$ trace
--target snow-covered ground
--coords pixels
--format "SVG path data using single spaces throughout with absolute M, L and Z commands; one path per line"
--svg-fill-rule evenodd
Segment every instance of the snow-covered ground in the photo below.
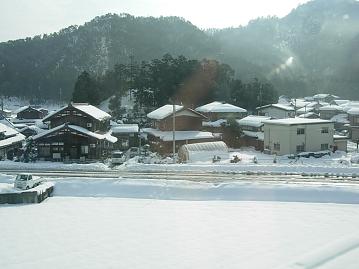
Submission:
M 4 98 L 3 103 L 4 101 L 4 108 L 13 111 L 15 111 L 24 106 L 26 106 L 30 105 L 30 101 L 27 99 L 16 97 L 6 97 L 8 98 Z M 55 110 L 63 106 L 65 104 L 62 102 L 55 102 L 48 101 L 38 104 L 36 104 L 51 111 Z
M 358 244 L 359 207 L 355 205 L 267 202 L 250 201 L 246 202 L 220 201 L 179 201 L 111 198 L 51 197 L 41 204 L 21 206 L 8 206 L 0 208 L 0 223 L 0 268 L 136 268 L 301 268 L 357 268 L 359 253 Z
M 57 178 L 54 195 L 40 204 L 0 206 L 0 268 L 154 268 L 301 268 L 357 268 L 359 260 L 359 186 L 355 184 L 279 184 L 235 182 L 214 183 L 182 181 L 73 178 Z M 0 182 L 11 184 L 13 176 L 0 175 Z
M 311 158 L 290 159 L 285 156 L 280 156 L 276 157 L 276 163 L 274 163 L 274 156 L 261 153 L 249 148 L 234 150 L 231 151 L 228 159 L 223 159 L 219 162 L 215 163 L 211 161 L 180 164 L 172 164 L 171 158 L 164 159 L 162 160 L 156 157 L 151 157 L 148 164 L 138 163 L 138 156 L 129 160 L 123 165 L 111 168 L 108 163 L 75 164 L 77 163 L 67 164 L 60 162 L 49 162 L 39 161 L 35 163 L 22 163 L 10 161 L 0 161 L 0 169 L 30 170 L 61 171 L 104 171 L 147 172 L 176 172 L 180 173 L 187 172 L 226 173 L 276 174 L 295 174 L 313 176 L 321 176 L 325 175 L 334 176 L 347 176 L 359 178 L 359 164 L 349 162 L 353 156 L 359 157 L 358 153 L 352 152 L 348 153 L 340 152 L 319 158 L 309 157 Z M 242 160 L 237 163 L 230 163 L 230 160 L 235 154 Z
M 303 174 L 316 176 L 317 175 L 333 175 L 352 176 L 359 177 L 359 164 L 353 164 L 349 161 L 354 153 L 337 152 L 333 154 L 319 158 L 309 157 L 311 158 L 290 159 L 285 156 L 276 156 L 264 154 L 249 148 L 231 151 L 228 159 L 215 163 L 209 162 L 200 162 L 181 164 L 146 164 L 138 163 L 136 158 L 131 159 L 121 166 L 114 168 L 117 169 L 127 171 L 173 171 L 177 172 L 192 171 L 202 172 L 225 173 L 262 173 L 285 174 Z M 242 160 L 237 163 L 230 163 L 230 160 L 235 154 Z M 276 157 L 276 163 L 273 162 Z M 256 158 L 256 164 L 254 161 Z

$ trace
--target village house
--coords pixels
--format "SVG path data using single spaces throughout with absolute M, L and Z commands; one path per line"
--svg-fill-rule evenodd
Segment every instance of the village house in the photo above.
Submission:
M 231 118 L 240 119 L 246 116 L 247 114 L 247 110 L 243 108 L 230 104 L 222 102 L 215 101 L 215 102 L 210 103 L 196 108 L 195 110 L 200 113 L 204 115 L 208 118 L 209 121 L 225 120 Z
M 319 108 L 320 116 L 321 119 L 324 119 L 329 120 L 335 116 L 344 112 L 343 107 L 342 107 L 338 105 L 326 105 L 328 106 L 323 106 Z
M 289 118 L 285 119 L 277 119 L 264 121 L 264 148 L 267 153 L 280 155 L 295 154 L 303 152 L 310 152 L 327 151 L 332 149 L 334 145 L 333 134 L 334 136 L 334 123 L 326 120 L 316 119 L 294 118 Z
M 83 161 L 94 160 L 98 160 L 107 157 L 113 148 L 113 144 L 117 141 L 117 138 L 111 135 L 110 126 L 110 115 L 94 106 L 84 103 L 72 103 L 49 115 L 42 120 L 49 125 L 50 129 L 32 137 L 37 147 L 39 158 L 47 160 L 61 160 L 68 161 L 79 160 Z
M 111 127 L 112 135 L 113 136 L 117 138 L 117 141 L 114 145 L 115 149 L 122 150 L 127 150 L 131 147 L 137 147 L 139 144 L 139 128 L 138 124 L 118 124 Z
M 42 129 L 35 125 L 29 125 L 31 126 L 26 126 L 20 129 L 19 132 L 24 135 L 25 135 L 26 139 L 27 138 L 31 136 L 34 136 L 44 131 L 44 129 Z
M 18 150 L 22 148 L 22 144 L 25 140 L 25 136 L 20 133 L 15 129 L 9 126 L 2 123 L 0 123 L 0 158 L 1 160 L 8 159 L 14 159 L 12 158 L 18 155 Z
M 350 109 L 347 112 L 349 116 L 348 119 L 349 119 L 350 127 L 350 136 L 351 140 L 355 142 L 359 141 L 359 107 L 354 107 Z
M 319 102 L 324 102 L 329 103 L 337 99 L 340 99 L 340 97 L 335 95 L 329 94 L 324 94 L 323 93 L 319 94 L 313 95 L 313 100 Z
M 269 118 L 271 117 L 250 115 L 242 119 L 236 121 L 239 127 L 242 134 L 239 138 L 239 142 L 241 146 L 250 147 L 254 147 L 256 150 L 263 151 L 264 147 L 264 135 L 263 128 L 264 124 L 263 122 L 272 118 Z
M 45 109 L 41 108 L 36 108 L 32 106 L 24 106 L 16 111 L 16 118 L 20 120 L 39 119 L 41 119 L 45 117 L 48 113 L 49 112 Z
M 163 154 L 172 152 L 173 134 L 175 135 L 176 149 L 178 149 L 181 145 L 185 144 L 202 142 L 213 141 L 215 136 L 210 132 L 205 132 L 201 131 L 202 125 L 202 121 L 207 119 L 205 116 L 195 110 L 178 105 L 165 105 L 147 114 L 147 116 L 151 121 L 151 128 L 144 128 L 143 132 L 147 134 L 147 137 L 153 149 Z M 173 132 L 173 110 L 175 110 L 175 132 Z
M 295 110 L 293 106 L 281 104 L 270 104 L 265 106 L 257 107 L 256 109 L 259 116 L 265 116 L 278 119 L 285 118 L 291 118 L 295 117 Z

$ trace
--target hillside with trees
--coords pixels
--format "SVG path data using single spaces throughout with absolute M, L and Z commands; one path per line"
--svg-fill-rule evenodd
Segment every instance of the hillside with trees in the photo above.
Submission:
M 85 70 L 93 77 L 103 77 L 109 71 L 126 66 L 140 65 L 141 61 L 149 61 L 160 58 L 167 53 L 176 57 L 182 55 L 190 59 L 216 61 L 231 66 L 235 72 L 234 77 L 245 83 L 252 83 L 256 77 L 264 83 L 271 83 L 279 94 L 302 95 L 324 92 L 334 93 L 344 98 L 359 99 L 359 2 L 354 0 L 313 0 L 298 7 L 285 17 L 281 19 L 275 17 L 261 18 L 252 21 L 246 26 L 236 28 L 201 30 L 184 19 L 176 17 L 136 17 L 126 14 L 117 15 L 113 14 L 98 17 L 82 26 L 71 26 L 56 33 L 0 43 L 0 95 L 21 96 L 29 98 L 40 98 L 70 100 L 77 77 Z M 120 77 L 106 82 L 114 87 Z M 227 91 L 223 93 L 224 99 L 230 96 Z M 123 72 L 134 72 L 131 69 Z
M 174 57 L 170 54 L 166 54 L 160 59 L 156 59 L 149 61 L 144 61 L 140 64 L 122 65 L 124 64 L 116 65 L 114 69 L 108 71 L 103 75 L 92 77 L 89 73 L 85 71 L 80 74 L 77 79 L 72 97 L 72 100 L 76 102 L 87 102 L 94 105 L 98 105 L 102 100 L 110 98 L 110 104 L 112 112 L 114 116 L 121 115 L 121 105 L 120 101 L 122 96 L 127 95 L 129 91 L 135 97 L 137 108 L 152 109 L 173 102 L 194 108 L 209 102 L 217 100 L 227 101 L 245 108 L 252 111 L 258 106 L 275 102 L 278 98 L 278 94 L 272 85 L 268 83 L 264 83 L 255 78 L 251 82 L 245 83 L 235 77 L 235 71 L 228 65 L 222 64 L 215 60 L 198 60 L 188 59 L 183 56 Z

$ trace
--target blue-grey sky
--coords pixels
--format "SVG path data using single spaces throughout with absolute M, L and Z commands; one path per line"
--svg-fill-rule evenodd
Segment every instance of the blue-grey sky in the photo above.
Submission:
M 292 9 L 303 3 L 308 2 L 308 0 L 216 0 L 97 0 L 0 0 L 0 42 L 39 34 L 55 32 L 70 25 L 79 25 L 92 19 L 97 16 L 109 13 L 128 13 L 137 16 L 169 16 L 171 15 L 183 17 L 191 22 L 200 28 L 220 28 L 243 25 L 247 24 L 249 20 L 262 16 L 274 15 L 282 17 L 289 13 Z

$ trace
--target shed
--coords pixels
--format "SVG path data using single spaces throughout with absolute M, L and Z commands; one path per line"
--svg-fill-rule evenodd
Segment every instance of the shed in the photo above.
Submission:
M 209 161 L 211 161 L 216 156 L 220 157 L 222 160 L 229 158 L 228 148 L 226 144 L 222 141 L 217 141 L 215 142 L 208 142 L 200 143 L 188 144 L 181 146 L 178 153 L 179 159 L 182 162 Z

